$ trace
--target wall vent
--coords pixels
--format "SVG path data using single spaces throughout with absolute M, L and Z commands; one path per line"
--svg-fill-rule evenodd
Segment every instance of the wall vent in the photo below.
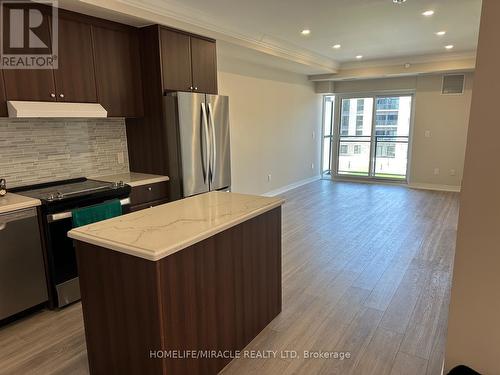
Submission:
M 461 74 L 456 74 L 452 75 L 443 75 L 442 94 L 445 95 L 455 95 L 464 93 L 465 75 Z

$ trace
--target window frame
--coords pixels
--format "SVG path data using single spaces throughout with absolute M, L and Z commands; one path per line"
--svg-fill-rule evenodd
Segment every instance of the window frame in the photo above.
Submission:
M 330 164 L 330 178 L 336 180 L 354 180 L 358 179 L 375 180 L 382 180 L 387 182 L 410 183 L 411 179 L 412 156 L 414 128 L 414 124 L 416 97 L 416 90 L 384 90 L 380 91 L 354 92 L 328 94 L 323 96 L 335 96 L 335 116 L 332 117 L 333 122 L 333 127 L 334 141 L 331 147 Z M 374 160 L 374 154 L 375 152 L 373 139 L 375 136 L 375 126 L 376 106 L 378 98 L 387 98 L 397 96 L 411 96 L 411 109 L 408 139 L 406 178 L 404 180 L 382 177 L 372 176 L 369 172 L 369 176 L 348 176 L 338 173 L 338 161 L 340 138 L 340 129 L 343 99 L 362 99 L 373 98 L 372 123 L 372 140 L 370 144 L 370 171 L 372 171 L 372 164 Z M 393 109 L 388 111 L 396 112 Z

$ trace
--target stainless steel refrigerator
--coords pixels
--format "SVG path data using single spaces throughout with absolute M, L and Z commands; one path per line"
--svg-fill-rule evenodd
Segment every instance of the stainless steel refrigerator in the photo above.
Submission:
M 229 111 L 229 98 L 225 96 L 182 92 L 168 94 L 164 98 L 164 117 L 167 124 L 167 135 L 169 147 L 169 168 L 172 187 L 171 193 L 174 197 L 181 198 L 216 190 L 229 190 L 231 186 Z

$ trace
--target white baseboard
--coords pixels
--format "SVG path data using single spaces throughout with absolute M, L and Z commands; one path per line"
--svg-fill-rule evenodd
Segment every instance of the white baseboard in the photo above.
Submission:
M 411 183 L 407 185 L 409 188 L 427 190 L 443 191 L 452 192 L 460 192 L 461 190 L 461 186 L 449 185 L 430 184 L 420 183 Z
M 313 177 L 298 181 L 294 183 L 288 185 L 268 192 L 262 195 L 270 197 L 279 195 L 284 193 L 288 191 L 304 185 L 309 183 L 320 179 L 321 178 L 318 174 L 318 176 L 313 176 Z

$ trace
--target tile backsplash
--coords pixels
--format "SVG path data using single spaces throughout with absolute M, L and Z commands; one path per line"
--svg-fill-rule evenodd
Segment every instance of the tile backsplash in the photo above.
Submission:
M 56 180 L 79 177 L 100 176 L 129 172 L 129 167 L 125 123 L 124 119 L 101 119 L 97 120 L 67 119 L 42 119 L 38 120 L 0 119 L 0 178 L 6 178 L 8 187 L 12 187 Z M 123 160 L 118 156 L 123 154 Z

